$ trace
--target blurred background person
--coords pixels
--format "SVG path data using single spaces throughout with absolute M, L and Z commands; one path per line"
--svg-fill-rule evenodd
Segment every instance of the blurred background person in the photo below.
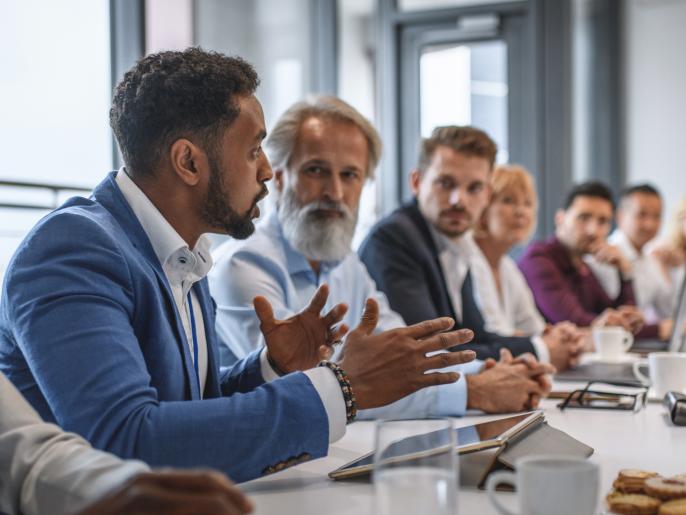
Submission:
M 633 274 L 631 264 L 618 249 L 606 241 L 612 224 L 615 206 L 612 194 L 607 186 L 597 181 L 589 181 L 575 185 L 568 193 L 564 203 L 555 215 L 555 233 L 548 240 L 531 243 L 518 263 L 528 283 L 538 308 L 549 322 L 570 321 L 582 327 L 602 325 L 619 325 L 632 332 L 637 332 L 643 324 L 642 313 L 636 308 L 632 282 Z M 599 263 L 611 266 L 613 274 L 618 278 L 620 286 L 616 295 L 608 294 L 604 285 L 585 260 L 590 255 Z
M 661 266 L 658 259 L 647 252 L 648 245 L 657 235 L 661 227 L 663 206 L 661 195 L 654 187 L 648 184 L 628 185 L 621 192 L 616 216 L 617 228 L 608 239 L 609 243 L 617 247 L 631 264 L 633 271 L 633 289 L 637 305 L 645 317 L 646 322 L 638 336 L 667 340 L 671 335 L 673 306 L 675 297 L 674 288 Z
M 659 261 L 665 277 L 674 290 L 678 295 L 678 289 L 684 278 L 686 270 L 686 196 L 681 199 L 675 208 L 669 220 L 667 230 L 666 238 L 658 243 L 651 251 L 651 255 L 655 256 Z

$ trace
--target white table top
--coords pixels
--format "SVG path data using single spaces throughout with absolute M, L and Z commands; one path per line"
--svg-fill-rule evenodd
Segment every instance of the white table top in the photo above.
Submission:
M 666 476 L 686 472 L 686 427 L 672 426 L 663 405 L 650 403 L 644 410 L 637 413 L 618 411 L 567 410 L 563 412 L 556 408 L 557 400 L 545 400 L 543 405 L 548 423 L 596 449 L 590 460 L 599 464 L 601 471 L 601 499 L 609 491 L 618 471 L 623 468 L 637 468 L 655 471 Z M 327 457 L 300 465 L 276 474 L 240 485 L 256 503 L 256 514 L 344 514 L 357 515 L 374 513 L 373 485 L 369 482 L 351 481 L 336 482 L 328 479 L 327 473 L 371 450 L 373 446 L 374 422 L 357 422 L 348 426 L 346 435 L 330 447 Z M 460 488 L 458 495 L 458 512 L 465 514 L 490 514 L 496 512 L 489 502 L 484 491 L 474 489 Z M 456 419 L 456 426 L 462 426 L 499 417 L 477 415 Z M 514 494 L 500 493 L 506 504 L 515 507 Z

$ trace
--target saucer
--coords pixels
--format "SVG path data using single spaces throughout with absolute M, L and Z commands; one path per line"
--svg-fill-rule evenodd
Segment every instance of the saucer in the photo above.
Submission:
M 624 354 L 614 358 L 601 357 L 598 353 L 589 353 L 584 356 L 584 362 L 594 362 L 614 364 L 633 363 L 641 361 L 641 357 L 636 355 L 628 354 Z

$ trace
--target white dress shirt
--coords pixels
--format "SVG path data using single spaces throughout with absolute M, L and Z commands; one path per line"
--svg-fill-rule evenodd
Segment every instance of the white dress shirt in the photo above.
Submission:
M 462 287 L 470 267 L 472 253 L 474 245 L 471 231 L 458 238 L 449 238 L 439 232 L 429 225 L 432 236 L 437 247 L 438 255 L 444 277 L 447 283 L 447 288 L 457 319 L 462 320 Z
M 542 333 L 545 327 L 545 321 L 537 308 L 531 291 L 523 275 L 514 261 L 507 255 L 503 256 L 500 261 L 498 267 L 500 278 L 501 294 L 499 293 L 490 264 L 478 245 L 474 241 L 474 249 L 472 253 L 471 271 L 473 279 L 475 300 L 485 321 L 486 330 L 505 336 L 524 335 L 537 335 Z
M 201 236 L 192 250 L 138 186 L 131 180 L 122 167 L 117 174 L 116 182 L 148 237 L 165 273 L 174 297 L 176 308 L 182 320 L 191 356 L 193 356 L 192 320 L 195 324 L 198 353 L 198 366 L 201 395 L 204 390 L 207 373 L 207 349 L 205 325 L 199 301 L 191 288 L 194 283 L 203 279 L 211 269 L 213 261 L 209 249 L 211 243 L 206 235 Z M 319 367 L 304 372 L 309 378 L 321 399 L 327 414 L 329 425 L 329 442 L 335 442 L 345 434 L 346 422 L 345 404 L 340 386 L 333 372 L 325 367 Z M 264 381 L 269 382 L 279 378 L 267 361 L 265 348 L 260 356 L 261 371 Z M 193 321 L 189 307 L 188 297 L 189 291 L 193 308 Z
M 656 322 L 662 319 L 671 318 L 673 314 L 675 295 L 675 290 L 661 270 L 656 258 L 642 251 L 637 250 L 623 231 L 616 229 L 607 241 L 618 247 L 631 264 L 633 269 L 633 289 L 637 305 L 646 317 L 647 322 Z
M 56 425 L 45 423 L 1 372 L 0 375 L 0 513 L 35 515 L 65 515 L 77 512 L 122 484 L 132 476 L 149 470 L 145 464 L 138 461 L 124 461 L 110 454 L 92 449 L 88 442 L 77 435 L 64 432 Z
M 350 252 L 339 261 L 321 263 L 318 272 L 314 271 L 304 255 L 294 249 L 285 237 L 277 214 L 273 211 L 258 227 L 250 238 L 240 241 L 227 241 L 213 251 L 215 265 L 208 276 L 211 292 L 217 304 L 217 329 L 226 347 L 223 354 L 226 365 L 235 357 L 241 358 L 253 351 L 262 339 L 258 320 L 252 308 L 252 299 L 257 295 L 262 295 L 269 299 L 276 317 L 283 319 L 293 316 L 307 307 L 317 288 L 325 283 L 329 285 L 329 294 L 323 312 L 327 312 L 339 303 L 347 303 L 348 309 L 342 321 L 352 329 L 358 325 L 363 314 L 366 299 L 374 298 L 379 304 L 379 319 L 375 331 L 382 332 L 405 326 L 404 320 L 391 309 L 385 295 L 377 289 L 366 268 L 355 252 Z M 441 416 L 460 416 L 465 413 L 468 399 L 465 375 L 479 372 L 484 364 L 478 360 L 467 364 L 454 366 L 448 369 L 462 374 L 456 383 L 421 389 L 387 406 L 358 412 L 358 419 L 381 418 L 421 418 Z
M 193 333 L 192 322 L 195 322 L 196 338 L 198 350 L 198 369 L 201 396 L 204 391 L 207 373 L 207 350 L 205 328 L 198 298 L 191 289 L 194 283 L 204 278 L 212 267 L 212 259 L 209 251 L 211 243 L 205 234 L 201 236 L 192 250 L 178 233 L 164 217 L 149 199 L 122 169 L 117 173 L 116 182 L 148 237 L 162 267 L 172 292 L 186 335 L 191 357 L 194 357 Z M 189 292 L 192 301 L 193 317 L 191 313 L 188 298 Z

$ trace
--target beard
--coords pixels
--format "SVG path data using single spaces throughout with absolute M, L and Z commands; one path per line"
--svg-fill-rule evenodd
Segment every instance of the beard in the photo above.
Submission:
M 269 192 L 264 184 L 262 192 L 256 196 L 251 206 L 246 213 L 242 215 L 233 209 L 228 202 L 228 198 L 221 169 L 216 158 L 211 157 L 209 161 L 210 171 L 208 189 L 202 206 L 200 215 L 202 220 L 211 227 L 222 233 L 226 233 L 236 239 L 246 239 L 254 232 L 255 228 L 252 218 L 252 214 L 256 205 Z
M 277 214 L 285 237 L 291 246 L 310 260 L 317 261 L 341 261 L 350 251 L 358 216 L 357 210 L 351 211 L 345 204 L 331 201 L 317 201 L 302 205 L 298 201 L 292 188 L 286 185 L 278 201 Z M 342 215 L 338 218 L 324 217 L 316 212 L 321 209 L 337 211 Z

